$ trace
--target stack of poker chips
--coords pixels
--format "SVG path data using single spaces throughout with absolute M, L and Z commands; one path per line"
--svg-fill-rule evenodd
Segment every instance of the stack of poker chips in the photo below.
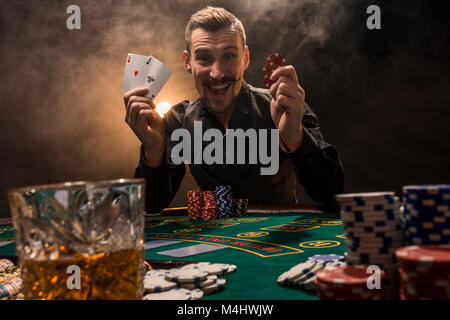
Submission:
M 188 216 L 190 220 L 202 219 L 203 196 L 203 195 L 201 190 L 192 190 L 188 192 L 187 196 L 188 200 Z
M 233 212 L 232 201 L 232 190 L 231 186 L 225 185 L 223 186 L 216 186 L 217 208 L 218 212 L 218 216 L 221 220 L 222 219 L 231 217 Z
M 367 285 L 372 281 L 369 278 L 372 274 L 367 272 L 367 267 L 358 265 L 354 266 L 348 265 L 342 266 L 328 266 L 316 273 L 315 281 L 314 281 L 319 300 L 381 300 L 386 298 L 386 291 L 383 286 L 371 288 Z M 380 271 L 380 280 L 383 282 L 385 275 L 384 271 Z
M 432 244 L 417 246 L 418 245 L 404 247 L 397 250 L 396 255 L 400 266 L 399 270 L 400 278 L 400 299 L 405 300 L 420 300 L 424 299 L 439 300 L 450 300 L 450 245 L 441 245 Z
M 419 185 L 415 186 L 403 186 L 405 229 L 409 244 L 415 244 L 419 245 L 424 244 L 450 244 L 450 185 Z
M 220 277 L 236 271 L 236 265 L 203 262 L 191 264 L 178 268 L 163 270 L 165 269 L 155 269 L 147 272 L 144 278 L 144 291 L 146 294 L 143 299 L 146 300 L 196 300 L 200 299 L 205 295 L 212 294 L 225 288 L 226 280 Z
M 10 260 L 4 259 L 0 259 L 0 300 L 23 300 L 23 295 L 24 294 L 20 293 L 22 286 L 21 269 L 13 264 Z
M 240 217 L 247 216 L 248 203 L 248 199 L 233 199 L 232 204 L 233 209 L 232 212 L 232 216 L 235 217 Z
M 203 191 L 203 206 L 201 210 L 201 216 L 203 220 L 210 220 L 217 219 L 217 212 L 216 195 L 216 191 Z
M 341 210 L 340 210 L 346 236 L 345 242 L 347 247 L 346 260 L 347 264 L 352 265 L 376 265 L 386 272 L 386 280 L 383 284 L 386 288 L 387 298 L 390 299 L 397 296 L 398 280 L 398 266 L 395 255 L 395 250 L 403 245 L 403 234 L 400 216 L 400 204 L 398 199 L 393 192 L 374 192 L 372 193 L 348 194 L 336 195 L 336 199 L 340 204 Z
M 325 255 L 316 255 L 309 257 L 306 261 L 296 265 L 287 271 L 283 273 L 278 277 L 277 282 L 279 285 L 286 286 L 294 286 L 304 290 L 314 290 L 315 288 L 314 280 L 317 272 L 324 268 L 328 266 L 338 266 L 345 265 L 344 261 L 345 257 L 340 255 L 332 254 L 327 254 Z

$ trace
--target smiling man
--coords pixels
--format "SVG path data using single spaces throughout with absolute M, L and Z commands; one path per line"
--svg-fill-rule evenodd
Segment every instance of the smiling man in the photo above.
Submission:
M 304 187 L 308 195 L 318 202 L 329 203 L 333 201 L 333 195 L 343 191 L 343 170 L 337 150 L 325 141 L 321 133 L 317 117 L 305 102 L 305 91 L 300 85 L 295 68 L 291 66 L 280 67 L 274 71 L 271 77 L 273 83 L 269 90 L 256 88 L 245 82 L 244 73 L 250 62 L 249 50 L 246 44 L 246 36 L 241 21 L 223 8 L 208 7 L 193 14 L 186 27 L 186 49 L 183 53 L 185 69 L 191 74 L 200 98 L 192 102 L 184 101 L 176 105 L 161 119 L 156 112 L 154 102 L 144 96 L 148 90 L 144 88 L 134 89 L 124 94 L 126 111 L 125 120 L 141 142 L 141 157 L 134 177 L 144 177 L 147 182 L 146 212 L 157 212 L 166 207 L 174 197 L 186 172 L 184 164 L 175 164 L 171 159 L 171 151 L 178 142 L 172 140 L 172 133 L 177 129 L 185 129 L 191 134 L 192 140 L 196 138 L 194 130 L 200 123 L 203 132 L 209 129 L 219 129 L 222 134 L 220 138 L 225 142 L 235 138 L 227 134 L 232 130 L 263 132 L 267 130 L 279 130 L 279 150 L 271 150 L 272 154 L 278 154 L 279 168 L 274 175 L 261 175 L 260 170 L 264 163 L 249 161 L 250 139 L 246 140 L 244 145 L 234 144 L 234 149 L 223 149 L 223 157 L 231 151 L 234 156 L 245 153 L 246 163 L 221 161 L 211 164 L 195 162 L 189 164 L 192 175 L 203 190 L 214 190 L 216 185 L 232 185 L 233 197 L 249 199 L 249 204 L 291 204 L 296 202 L 295 187 L 297 179 Z M 198 150 L 192 148 L 193 158 L 199 157 Z M 213 142 L 201 140 L 203 148 Z

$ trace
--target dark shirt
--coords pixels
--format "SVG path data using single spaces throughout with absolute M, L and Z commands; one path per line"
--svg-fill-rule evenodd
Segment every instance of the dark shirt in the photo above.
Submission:
M 334 195 L 343 191 L 344 173 L 337 149 L 325 141 L 320 131 L 318 119 L 309 106 L 305 102 L 304 109 L 303 122 L 304 137 L 301 147 L 290 154 L 279 148 L 279 171 L 274 175 L 260 175 L 261 164 L 226 164 L 204 164 L 189 164 L 191 173 L 202 190 L 215 190 L 216 185 L 231 185 L 234 198 L 249 199 L 249 204 L 289 204 L 296 203 L 295 187 L 296 179 L 303 185 L 307 194 L 317 202 L 326 203 L 332 203 Z M 172 149 L 179 141 L 171 141 L 172 131 L 178 128 L 186 128 L 194 138 L 194 121 L 202 121 L 202 131 L 212 128 L 220 129 L 224 135 L 223 139 L 228 138 L 225 134 L 226 130 L 220 121 L 209 111 L 203 99 L 200 98 L 192 102 L 184 101 L 172 107 L 163 119 L 166 127 L 165 140 L 166 146 L 165 161 L 157 167 L 153 168 L 147 166 L 144 160 L 142 145 L 139 164 L 135 171 L 134 177 L 141 177 L 146 179 L 146 211 L 150 213 L 158 212 L 168 206 L 178 190 L 186 171 L 185 164 L 174 165 L 170 157 Z M 229 129 L 236 129 L 241 128 L 245 131 L 250 128 L 259 129 L 276 129 L 270 113 L 271 96 L 269 90 L 256 88 L 249 85 L 244 81 L 241 89 L 236 99 L 235 109 L 229 122 Z M 203 149 L 211 142 L 203 142 Z M 246 149 L 247 156 L 249 146 L 247 140 Z M 243 150 L 235 150 L 235 155 Z

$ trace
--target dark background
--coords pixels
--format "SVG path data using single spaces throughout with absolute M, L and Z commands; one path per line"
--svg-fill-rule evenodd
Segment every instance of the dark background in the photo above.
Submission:
M 9 216 L 7 189 L 11 187 L 79 180 L 93 180 L 131 177 L 138 162 L 139 142 L 124 122 L 124 109 L 121 89 L 125 58 L 128 52 L 156 56 L 175 72 L 155 102 L 166 101 L 172 104 L 197 97 L 190 75 L 184 71 L 181 56 L 184 45 L 184 28 L 191 14 L 207 5 L 223 6 L 239 17 L 245 26 L 252 62 L 245 76 L 250 84 L 263 87 L 261 69 L 267 56 L 274 52 L 281 52 L 296 69 L 310 105 L 319 117 L 325 138 L 339 149 L 346 174 L 346 192 L 357 192 L 391 190 L 400 193 L 402 185 L 450 182 L 449 122 L 450 117 L 449 68 L 449 14 L 444 1 L 416 1 L 285 0 L 213 1 L 175 0 L 67 1 L 1 0 L 0 29 L 0 99 L 1 103 L 0 122 L 0 217 Z M 72 4 L 80 5 L 82 13 L 82 30 L 67 30 L 66 25 L 66 8 Z M 371 3 L 381 6 L 382 30 L 366 29 L 366 9 Z M 189 175 L 171 206 L 184 205 L 186 190 L 196 186 Z

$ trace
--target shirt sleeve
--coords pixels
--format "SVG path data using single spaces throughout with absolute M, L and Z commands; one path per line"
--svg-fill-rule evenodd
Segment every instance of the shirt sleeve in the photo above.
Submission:
M 147 165 L 144 159 L 144 148 L 141 144 L 140 153 L 139 166 L 135 169 L 134 178 L 144 178 L 146 181 L 146 202 L 145 207 L 147 213 L 154 213 L 159 212 L 168 206 L 176 194 L 185 175 L 186 169 L 184 164 L 176 165 L 167 161 L 167 153 L 170 152 L 167 147 L 172 131 L 176 128 L 181 126 L 181 119 L 184 114 L 184 102 L 175 106 L 165 115 L 164 119 L 166 128 L 165 132 L 166 148 L 166 152 L 163 158 L 163 162 L 157 167 L 153 168 Z
M 293 163 L 298 180 L 304 187 L 307 194 L 316 201 L 323 203 L 333 203 L 335 194 L 342 193 L 344 186 L 344 170 L 337 149 L 333 146 L 325 141 L 321 132 L 319 122 L 317 117 L 308 105 L 305 102 L 303 121 L 303 129 L 304 135 L 302 145 L 295 151 L 288 154 Z

